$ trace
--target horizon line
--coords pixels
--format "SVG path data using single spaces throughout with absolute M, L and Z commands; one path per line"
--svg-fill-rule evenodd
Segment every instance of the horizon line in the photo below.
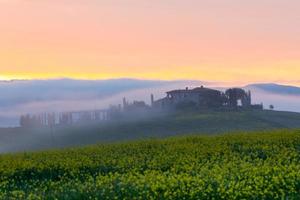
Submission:
M 0 82 L 8 82 L 6 83 L 21 81 L 57 81 L 64 80 L 85 81 L 103 81 L 122 80 L 126 80 L 147 81 L 152 81 L 173 82 L 178 82 L 182 81 L 195 82 L 200 82 L 210 84 L 218 84 L 242 86 L 242 85 L 246 86 L 256 84 L 276 84 L 288 86 L 300 87 L 300 81 L 296 80 L 288 81 L 277 80 L 271 81 L 247 81 L 243 82 L 237 81 L 224 81 L 214 80 L 210 80 L 182 79 L 153 79 L 128 77 L 110 78 L 91 78 L 93 79 L 85 78 L 66 77 L 62 76 L 63 77 L 43 78 L 23 78 L 1 79 L 0 77 Z

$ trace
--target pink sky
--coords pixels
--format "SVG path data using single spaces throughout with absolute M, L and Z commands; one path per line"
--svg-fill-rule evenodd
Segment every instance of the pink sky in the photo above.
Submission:
M 300 85 L 300 0 L 205 0 L 106 0 L 0 0 L 0 78 L 4 79 L 15 78 L 53 78 L 57 77 L 88 78 L 94 79 L 127 77 L 153 79 L 193 79 L 217 81 L 255 82 L 279 82 Z

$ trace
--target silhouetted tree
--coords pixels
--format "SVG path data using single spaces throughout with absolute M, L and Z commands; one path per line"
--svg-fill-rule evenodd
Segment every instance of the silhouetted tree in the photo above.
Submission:
M 25 123 L 26 119 L 24 118 L 27 118 L 23 115 L 21 115 L 20 120 L 20 126 L 22 127 L 26 126 L 26 121 Z

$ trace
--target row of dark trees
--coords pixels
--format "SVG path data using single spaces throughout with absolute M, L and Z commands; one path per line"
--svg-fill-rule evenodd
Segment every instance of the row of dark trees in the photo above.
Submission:
M 28 115 L 21 115 L 20 120 L 20 125 L 23 127 L 30 127 L 47 126 L 51 126 L 55 125 L 55 114 L 53 113 L 45 113 L 43 114 L 36 115 L 32 115 L 26 114 Z

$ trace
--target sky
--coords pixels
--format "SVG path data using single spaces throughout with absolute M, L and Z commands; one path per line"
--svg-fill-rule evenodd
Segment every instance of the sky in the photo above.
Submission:
M 124 77 L 146 79 L 187 79 L 246 83 L 247 82 L 273 82 L 300 85 L 300 0 L 294 0 L 150 0 L 0 0 L 0 79 L 44 79 L 65 77 L 83 79 L 107 79 Z

